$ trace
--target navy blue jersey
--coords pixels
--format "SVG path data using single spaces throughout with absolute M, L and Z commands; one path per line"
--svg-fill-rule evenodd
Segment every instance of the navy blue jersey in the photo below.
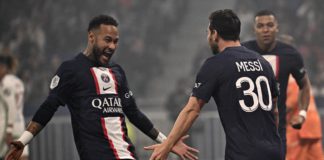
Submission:
M 278 160 L 281 156 L 281 141 L 276 128 L 273 111 L 274 109 L 272 99 L 278 95 L 277 85 L 275 79 L 274 74 L 269 63 L 263 57 L 252 51 L 241 46 L 239 47 L 228 47 L 222 52 L 206 60 L 206 61 L 198 73 L 192 95 L 207 102 L 213 97 L 217 105 L 222 124 L 226 135 L 226 143 L 225 160 Z
M 295 48 L 290 45 L 277 41 L 275 48 L 268 52 L 263 51 L 258 47 L 257 43 L 254 39 L 253 41 L 249 41 L 242 44 L 246 47 L 261 54 L 265 59 L 269 61 L 274 71 L 276 78 L 279 83 L 280 89 L 280 93 L 278 102 L 279 118 L 279 132 L 282 139 L 285 145 L 286 137 L 286 96 L 288 80 L 290 74 L 295 78 L 297 82 L 301 80 L 305 76 L 305 71 L 303 61 L 301 56 L 299 52 Z
M 140 130 L 146 132 L 154 127 L 151 123 L 138 109 L 132 96 L 132 92 L 129 90 L 124 72 L 120 66 L 115 63 L 105 67 L 100 67 L 81 53 L 74 59 L 63 63 L 59 68 L 51 83 L 49 97 L 51 105 L 58 100 L 60 105 L 67 105 L 71 114 L 72 124 L 75 141 L 81 160 L 94 160 L 137 159 L 135 153 L 135 149 L 127 134 L 127 129 L 125 123 L 125 115 L 130 118 L 131 122 L 138 126 L 144 125 Z

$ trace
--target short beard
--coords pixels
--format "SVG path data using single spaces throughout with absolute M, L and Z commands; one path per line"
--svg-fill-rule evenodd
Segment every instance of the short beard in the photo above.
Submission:
M 215 55 L 219 53 L 219 48 L 217 44 L 212 44 L 214 45 L 211 45 L 212 54 Z
M 102 50 L 101 52 L 99 48 L 95 43 L 92 50 L 93 56 L 94 54 L 95 63 L 99 65 L 103 65 L 105 64 L 101 64 L 100 60 L 99 60 L 102 53 L 101 54 Z

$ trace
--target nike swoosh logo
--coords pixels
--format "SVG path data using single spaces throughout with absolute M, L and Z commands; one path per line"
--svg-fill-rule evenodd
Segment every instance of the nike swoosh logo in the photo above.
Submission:
M 103 91 L 105 91 L 111 88 L 112 87 L 106 87 L 108 88 L 103 87 Z

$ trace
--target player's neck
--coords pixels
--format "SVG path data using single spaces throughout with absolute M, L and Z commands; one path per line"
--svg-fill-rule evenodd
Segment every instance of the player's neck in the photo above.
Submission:
M 266 44 L 260 43 L 258 40 L 257 43 L 260 49 L 265 52 L 268 52 L 274 49 L 276 45 L 276 41 L 272 42 L 274 43 Z
M 228 41 L 220 40 L 218 43 L 219 50 L 220 52 L 224 51 L 227 47 L 234 47 L 241 46 L 240 42 L 239 40 L 235 41 Z
M 89 48 L 88 46 L 83 52 L 83 54 L 91 60 L 95 60 L 95 58 L 90 49 Z

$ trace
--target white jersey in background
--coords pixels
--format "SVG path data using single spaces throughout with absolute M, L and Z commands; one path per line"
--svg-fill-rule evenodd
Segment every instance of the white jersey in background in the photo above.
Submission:
M 25 124 L 23 114 L 24 91 L 24 87 L 23 83 L 19 78 L 14 75 L 10 74 L 7 74 L 3 79 L 2 84 L 4 88 L 4 92 L 12 92 L 10 93 L 4 93 L 7 94 L 11 94 L 6 99 L 9 106 L 9 115 L 8 123 L 9 125 L 12 121 L 13 127 L 13 135 L 16 136 L 20 136 L 23 132 L 25 129 Z M 11 108 L 14 107 L 14 109 Z
M 20 135 L 24 132 L 25 128 L 25 123 L 23 114 L 24 94 L 24 85 L 22 81 L 16 76 L 12 74 L 7 74 L 3 79 L 1 82 L 0 86 L 0 90 L 3 98 L 6 102 L 8 106 L 8 118 L 7 123 L 8 125 L 12 124 L 13 128 L 11 130 L 9 127 L 9 131 L 12 130 L 12 134 L 14 138 L 15 139 L 19 138 Z M 26 154 L 26 150 L 28 150 L 28 148 L 26 148 L 23 155 Z M 8 132 L 8 127 L 7 130 Z
M 8 106 L 5 101 L 3 97 L 1 90 L 0 93 L 0 158 L 4 156 L 6 152 L 7 148 L 6 140 L 5 140 L 7 124 L 8 112 Z

